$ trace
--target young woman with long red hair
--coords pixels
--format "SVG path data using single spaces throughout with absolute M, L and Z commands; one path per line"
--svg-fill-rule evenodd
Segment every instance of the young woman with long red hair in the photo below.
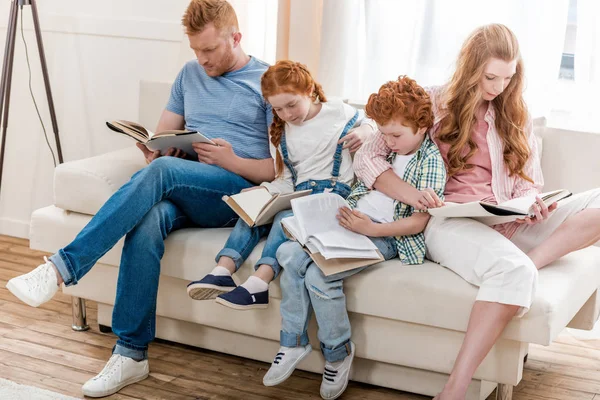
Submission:
M 444 194 L 446 202 L 461 203 L 480 200 L 500 202 L 523 196 L 536 196 L 535 217 L 490 227 L 470 219 L 444 219 L 432 217 L 424 231 L 428 258 L 452 270 L 480 289 L 472 310 L 465 337 L 448 381 L 437 400 L 463 399 L 475 371 L 512 318 L 525 315 L 534 299 L 539 269 L 566 254 L 591 245 L 600 239 L 600 188 L 579 194 L 563 202 L 546 207 L 538 196 L 543 185 L 543 180 L 536 138 L 532 129 L 532 122 L 523 99 L 524 75 L 523 63 L 515 35 L 505 25 L 494 24 L 477 28 L 465 42 L 458 57 L 456 71 L 448 84 L 430 90 L 435 116 L 431 136 L 438 145 L 447 166 L 448 178 Z M 363 145 L 355 157 L 355 173 L 367 186 L 375 188 L 398 200 L 422 209 L 434 205 L 438 199 L 430 193 L 419 192 L 396 176 L 385 161 L 386 146 L 375 137 Z

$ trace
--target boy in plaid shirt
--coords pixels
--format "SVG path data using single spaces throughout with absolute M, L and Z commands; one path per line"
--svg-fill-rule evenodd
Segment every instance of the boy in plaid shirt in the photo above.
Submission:
M 406 182 L 420 190 L 423 197 L 422 205 L 428 207 L 440 206 L 429 193 L 434 192 L 442 201 L 446 179 L 446 171 L 443 159 L 437 147 L 430 138 L 427 131 L 433 124 L 433 114 L 429 95 L 413 79 L 403 76 L 396 81 L 391 81 L 383 85 L 377 94 L 372 94 L 366 107 L 366 114 L 377 123 L 378 130 L 364 146 L 360 149 L 355 158 L 355 166 L 364 160 L 385 155 L 392 171 Z M 369 188 L 362 182 L 358 180 L 347 200 L 353 210 L 346 208 L 341 210 L 338 217 L 341 225 L 350 230 L 371 237 L 394 237 L 399 258 L 405 264 L 422 264 L 425 258 L 425 241 L 423 232 L 429 219 L 429 214 L 420 212 L 407 204 L 395 200 L 374 188 Z
M 346 388 L 356 346 L 350 341 L 351 331 L 343 288 L 343 279 L 359 272 L 366 267 L 325 276 L 297 242 L 292 241 L 282 244 L 277 252 L 277 258 L 284 271 L 280 282 L 282 294 L 281 310 L 282 328 L 280 335 L 281 346 L 269 370 L 263 379 L 263 383 L 268 386 L 280 384 L 290 376 L 299 362 L 312 351 L 306 331 L 310 317 L 311 304 L 317 319 L 322 352 L 326 361 L 320 393 L 323 399 L 334 399 L 340 396 Z M 396 80 L 384 84 L 377 93 L 371 95 L 366 108 L 366 114 L 377 123 L 378 130 L 363 147 L 371 141 L 382 141 L 386 146 L 370 146 L 385 149 L 387 158 L 394 173 L 421 191 L 424 205 L 432 206 L 433 197 L 429 194 L 433 192 L 442 199 L 446 178 L 446 172 L 443 159 L 438 149 L 426 132 L 433 125 L 434 117 L 429 96 L 413 79 L 403 76 Z M 430 216 L 425 212 L 416 212 L 412 207 L 397 201 L 376 190 L 371 190 L 359 181 L 354 187 L 348 199 L 353 210 L 345 208 L 340 209 L 338 216 L 341 225 L 350 230 L 369 236 L 387 261 L 398 256 L 404 264 L 423 264 L 425 253 L 424 230 Z M 363 157 L 371 156 L 363 153 Z

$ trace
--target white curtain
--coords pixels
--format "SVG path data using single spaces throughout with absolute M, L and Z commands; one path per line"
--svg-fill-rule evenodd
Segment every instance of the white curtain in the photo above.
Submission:
M 228 0 L 236 12 L 242 36 L 242 46 L 245 52 L 262 60 L 271 64 L 275 62 L 276 56 L 277 26 L 278 0 Z M 189 47 L 189 43 L 186 35 L 183 35 L 181 44 L 179 66 L 196 57 Z
M 573 116 L 588 117 L 594 115 L 594 120 L 597 121 L 598 95 L 600 88 L 600 2 L 597 0 L 577 0 L 577 29 L 576 36 L 574 73 L 576 90 L 572 93 L 573 104 Z
M 472 30 L 481 25 L 492 23 L 503 23 L 513 30 L 518 37 L 526 67 L 527 87 L 525 94 L 533 115 L 543 115 L 550 106 L 548 99 L 559 72 L 568 12 L 568 0 L 555 0 L 551 2 L 543 0 L 425 0 L 421 1 L 405 0 L 326 0 L 323 6 L 323 13 L 319 69 L 318 76 L 328 94 L 363 101 L 384 82 L 405 73 L 424 86 L 444 84 L 454 71 L 454 63 L 463 42 Z M 587 0 L 592 4 L 598 0 Z

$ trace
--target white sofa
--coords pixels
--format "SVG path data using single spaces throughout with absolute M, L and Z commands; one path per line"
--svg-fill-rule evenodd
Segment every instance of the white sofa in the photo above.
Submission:
M 352 380 L 428 395 L 438 394 L 446 380 L 462 341 L 477 289 L 447 269 L 430 262 L 417 266 L 402 266 L 393 259 L 346 280 L 345 289 L 353 330 L 352 340 L 356 343 L 356 357 Z M 210 271 L 214 265 L 214 257 L 226 240 L 230 229 L 186 229 L 175 232 L 168 237 L 163 261 L 157 307 L 157 336 L 164 339 L 268 362 L 277 350 L 280 326 L 279 308 L 281 296 L 278 280 L 271 284 L 270 307 L 264 310 L 235 311 L 210 301 L 193 301 L 186 294 L 186 284 Z M 530 311 L 524 318 L 513 320 L 477 371 L 470 388 L 468 399 L 484 399 L 499 385 L 499 398 L 510 399 L 513 386 L 519 383 L 529 343 L 548 345 L 567 326 L 591 330 L 600 312 L 600 248 L 592 247 L 567 256 L 542 270 L 539 276 L 539 289 Z M 91 218 L 110 195 L 129 179 L 134 172 L 145 166 L 141 153 L 133 147 L 95 157 L 61 164 L 55 171 L 55 204 L 35 211 L 32 216 L 30 237 L 32 249 L 54 252 L 69 243 Z M 600 135 L 568 132 L 537 126 L 537 132 L 543 139 L 543 164 L 548 190 L 565 186 L 575 192 L 600 186 L 600 176 L 591 171 L 600 171 Z M 98 322 L 110 327 L 122 241 L 107 253 L 78 285 L 64 289 L 78 306 L 79 297 L 98 302 Z M 169 84 L 142 82 L 140 90 L 140 122 L 154 127 L 168 96 Z M 323 360 L 320 351 L 315 351 L 300 364 L 300 369 L 322 373 Z M 260 255 L 261 243 L 241 269 L 236 279 L 240 282 L 245 280 Z M 312 345 L 319 350 L 314 320 L 310 328 Z

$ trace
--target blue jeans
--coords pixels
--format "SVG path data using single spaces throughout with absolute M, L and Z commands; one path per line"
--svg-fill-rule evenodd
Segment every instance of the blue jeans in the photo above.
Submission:
M 114 352 L 138 360 L 147 358 L 148 343 L 155 338 L 156 302 L 160 270 L 160 261 L 164 252 L 164 240 L 171 231 L 191 226 L 214 227 L 232 226 L 238 216 L 220 199 L 224 195 L 232 195 L 252 185 L 249 181 L 219 167 L 171 157 L 161 157 L 138 172 L 110 198 L 71 243 L 49 258 L 57 268 L 67 286 L 76 284 L 119 239 L 126 235 L 120 264 L 112 323 L 113 332 L 119 337 Z
M 255 271 L 261 265 L 268 265 L 273 269 L 274 275 L 274 280 L 279 275 L 281 268 L 276 258 L 276 252 L 280 245 L 288 240 L 281 225 L 281 219 L 292 215 L 292 210 L 285 210 L 278 213 L 275 217 L 273 223 L 256 227 L 250 227 L 241 219 L 238 220 L 223 249 L 217 255 L 215 259 L 217 263 L 222 255 L 230 258 L 234 261 L 236 270 L 237 271 L 247 258 L 258 243 L 261 238 L 268 235 L 267 240 L 262 252 L 262 256 L 255 265 Z
M 359 268 L 329 276 L 325 276 L 304 250 L 298 242 L 289 241 L 281 245 L 277 253 L 277 257 L 284 270 L 280 280 L 282 295 L 281 307 L 282 323 L 282 329 L 280 333 L 280 342 L 282 346 L 291 347 L 306 346 L 309 342 L 307 330 L 311 315 L 311 305 L 314 310 L 318 325 L 318 336 L 321 343 L 321 350 L 326 360 L 330 362 L 342 361 L 350 352 L 350 346 L 351 328 L 346 307 L 346 301 L 343 289 L 343 279 L 359 272 L 369 267 Z M 380 251 L 386 260 L 397 257 L 397 247 L 393 237 L 370 238 Z

